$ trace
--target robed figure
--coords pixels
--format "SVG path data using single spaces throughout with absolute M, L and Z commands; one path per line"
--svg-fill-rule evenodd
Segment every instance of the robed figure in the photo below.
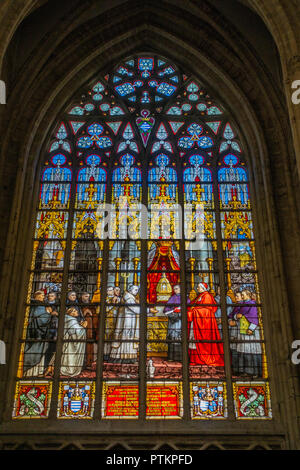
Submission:
M 110 362 L 110 355 L 112 343 L 111 341 L 114 337 L 114 335 L 119 308 L 118 306 L 121 302 L 120 291 L 120 287 L 114 287 L 110 286 L 107 288 L 106 303 L 106 316 L 105 329 L 105 333 L 104 340 L 105 338 L 104 349 L 104 361 Z
M 241 305 L 243 301 L 241 292 L 236 290 L 235 295 L 235 305 L 232 310 L 228 317 L 229 330 L 230 344 L 231 355 L 232 365 L 232 369 L 233 375 L 239 375 L 239 361 L 237 349 L 239 343 L 236 341 L 240 339 L 240 327 L 239 329 L 240 322 L 238 321 L 240 310 Z
M 245 375 L 245 374 L 256 377 L 262 377 L 262 349 L 260 341 L 261 337 L 258 314 L 256 303 L 251 297 L 251 292 L 246 289 L 241 292 L 242 304 L 239 306 L 232 312 L 233 320 L 232 324 L 236 322 L 238 331 L 237 338 L 238 342 L 236 348 L 236 357 L 233 366 L 233 372 L 237 375 Z
M 23 370 L 24 372 L 24 377 L 40 376 L 44 374 L 45 366 L 45 355 L 49 346 L 49 341 L 51 337 L 51 323 L 54 313 L 52 312 L 52 308 L 44 304 L 45 300 L 45 293 L 42 291 L 36 291 L 34 294 L 34 299 L 31 307 L 28 321 L 27 336 L 27 342 L 25 343 L 24 360 Z
M 86 348 L 85 369 L 89 370 L 93 370 L 93 364 L 95 359 L 95 355 L 94 351 L 96 342 L 98 338 L 97 334 L 98 332 L 98 316 L 96 315 L 96 311 L 93 306 L 89 305 L 90 301 L 90 295 L 87 291 L 81 294 L 81 309 L 82 315 L 84 319 L 87 323 L 86 332 L 86 340 L 87 338 Z
M 125 293 L 122 301 L 125 305 L 120 306 L 118 310 L 118 315 L 116 320 L 116 324 L 113 337 L 114 341 L 112 342 L 110 356 L 110 361 L 118 363 L 132 364 L 138 361 L 139 337 L 140 309 L 138 297 L 139 287 L 132 284 Z
M 188 337 L 190 342 L 189 345 L 189 357 L 191 365 L 205 365 L 217 367 L 224 366 L 224 352 L 222 343 L 211 342 L 215 340 L 218 341 L 222 340 L 220 334 L 215 316 L 217 309 L 215 298 L 207 291 L 207 283 L 200 283 L 197 288 L 199 294 L 188 309 Z
M 61 375 L 71 377 L 78 376 L 82 371 L 84 365 L 86 349 L 86 333 L 87 321 L 80 321 L 78 311 L 75 307 L 70 307 L 67 311 L 65 316 L 64 335 L 64 340 L 61 361 Z
M 57 293 L 52 291 L 48 295 L 48 303 L 51 308 L 51 313 L 52 317 L 50 325 L 49 334 L 49 344 L 47 350 L 45 354 L 45 376 L 53 376 L 54 372 L 55 353 L 56 349 L 56 345 L 58 326 L 58 312 L 57 297 Z
M 168 318 L 167 341 L 168 339 L 168 361 L 177 361 L 182 362 L 182 355 L 181 332 L 182 328 L 181 307 L 181 300 L 180 285 L 175 285 L 173 289 L 174 291 L 173 295 L 169 298 L 164 309 L 164 312 Z M 190 299 L 188 299 L 187 303 L 190 304 Z

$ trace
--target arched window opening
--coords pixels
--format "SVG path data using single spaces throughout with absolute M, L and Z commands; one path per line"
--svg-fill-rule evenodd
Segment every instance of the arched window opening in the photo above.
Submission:
M 225 109 L 211 98 L 199 81 L 182 73 L 179 68 L 164 58 L 146 54 L 126 59 L 110 73 L 97 81 L 69 107 L 54 131 L 42 169 L 28 294 L 26 301 L 24 328 L 21 337 L 13 415 L 15 419 L 48 418 L 51 408 L 58 419 L 172 419 L 183 420 L 268 419 L 272 418 L 262 313 L 255 253 L 255 243 L 248 175 L 241 143 Z

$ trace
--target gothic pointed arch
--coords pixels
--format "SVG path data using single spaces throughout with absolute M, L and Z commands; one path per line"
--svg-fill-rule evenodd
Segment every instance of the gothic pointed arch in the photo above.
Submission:
M 124 58 L 104 74 L 99 76 L 68 105 L 52 132 L 41 172 L 29 285 L 20 346 L 13 414 L 14 420 L 55 418 L 67 420 L 156 419 L 200 422 L 204 420 L 272 420 L 272 412 L 264 331 L 263 310 L 256 259 L 255 236 L 248 171 L 243 144 L 236 126 L 224 106 L 212 97 L 201 82 L 165 57 L 148 52 Z

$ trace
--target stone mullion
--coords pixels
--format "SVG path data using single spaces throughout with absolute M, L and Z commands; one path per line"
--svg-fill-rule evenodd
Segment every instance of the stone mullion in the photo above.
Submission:
M 147 389 L 147 376 L 146 372 L 147 354 L 147 277 L 148 243 L 148 209 L 146 214 L 142 209 L 140 216 L 141 224 L 140 230 L 141 236 L 141 281 L 140 304 L 140 333 L 139 370 L 139 416 L 140 420 L 145 421 L 146 417 Z M 141 145 L 142 151 L 141 153 L 140 151 L 142 167 L 142 208 L 148 208 L 148 154 Z M 143 220 L 145 216 L 147 220 Z
M 225 265 L 224 260 L 222 236 L 220 207 L 218 185 L 218 159 L 215 153 L 215 158 L 213 172 L 213 189 L 215 209 L 216 223 L 217 252 L 218 268 L 219 274 L 220 296 L 222 328 L 222 333 L 224 353 L 226 387 L 227 387 L 226 393 L 227 397 L 228 418 L 233 420 L 235 418 L 234 411 L 234 403 L 232 383 L 231 355 L 230 348 L 230 342 L 228 324 L 226 294 L 226 282 L 224 268 Z M 217 148 L 219 148 L 220 143 L 218 138 L 217 143 Z
M 103 400 L 102 391 L 103 393 L 103 379 L 104 361 L 103 361 L 105 337 L 106 313 L 106 299 L 107 285 L 109 262 L 109 245 L 110 241 L 108 237 L 103 240 L 103 255 L 101 275 L 100 292 L 100 306 L 98 332 L 98 347 L 97 351 L 96 374 L 95 398 L 94 419 L 98 420 L 101 415 L 101 411 Z M 112 167 L 114 160 L 112 155 L 111 157 L 107 174 L 107 189 L 105 202 L 110 205 L 112 201 Z M 108 225 L 108 230 L 110 230 L 110 225 Z M 111 217 L 111 213 L 107 216 Z
M 180 276 L 181 308 L 182 330 L 182 371 L 183 393 L 183 402 L 184 420 L 190 420 L 190 395 L 189 372 L 188 341 L 188 332 L 187 309 L 187 300 L 188 296 L 187 293 L 185 257 L 185 222 L 183 183 L 183 176 L 182 159 L 179 158 L 179 153 L 176 153 L 176 162 L 178 178 L 178 191 L 180 214 L 179 212 L 180 253 Z
M 53 385 L 51 406 L 49 414 L 49 419 L 55 419 L 57 412 L 58 403 L 59 385 L 60 369 L 63 347 L 64 327 L 64 323 L 66 308 L 66 303 L 68 287 L 69 268 L 72 246 L 72 236 L 74 216 L 76 195 L 76 186 L 78 169 L 75 167 L 75 163 L 73 158 L 73 167 L 71 188 L 69 201 L 69 214 L 67 232 L 65 253 L 64 258 L 63 279 L 61 289 L 61 293 L 58 328 L 57 335 L 55 361 L 54 368 Z

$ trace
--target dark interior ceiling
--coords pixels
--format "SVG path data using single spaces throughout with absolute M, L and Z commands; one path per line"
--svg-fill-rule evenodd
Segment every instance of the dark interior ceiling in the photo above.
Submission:
M 224 17 L 235 26 L 235 27 L 241 34 L 252 46 L 255 50 L 257 54 L 268 68 L 274 77 L 278 79 L 280 76 L 280 67 L 279 56 L 276 45 L 269 31 L 260 17 L 251 9 L 245 5 L 247 0 L 206 0 L 224 15 Z
M 21 24 L 16 32 L 8 50 L 6 65 L 7 63 L 10 78 L 14 81 L 17 77 L 18 73 L 30 55 L 43 39 L 43 38 L 51 33 L 55 36 L 55 29 L 62 19 L 67 17 L 69 13 L 73 12 L 80 3 L 78 0 L 42 0 L 39 7 L 30 13 Z M 280 65 L 276 46 L 271 35 L 262 20 L 253 10 L 246 6 L 247 0 L 205 0 L 218 11 L 227 19 L 229 25 L 231 24 L 240 32 L 242 37 L 251 45 L 257 55 L 264 64 L 275 80 L 280 81 Z M 79 23 L 82 24 L 89 20 L 98 16 L 101 10 L 113 8 L 120 0 L 104 0 L 102 1 L 95 1 L 93 6 L 80 16 Z

